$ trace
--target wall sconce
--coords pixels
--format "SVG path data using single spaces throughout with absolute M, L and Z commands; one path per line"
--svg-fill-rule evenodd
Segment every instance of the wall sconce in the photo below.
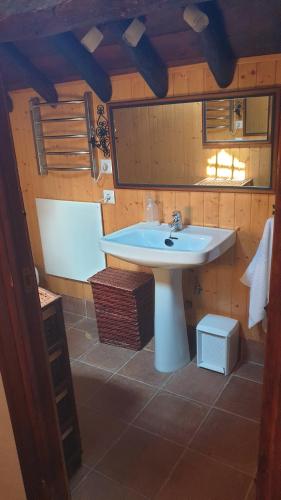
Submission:
M 93 147 L 96 147 L 102 151 L 105 158 L 109 158 L 111 154 L 110 147 L 110 142 L 109 127 L 108 120 L 104 112 L 104 105 L 97 105 L 97 111 L 98 117 L 96 129 L 93 130 L 93 134 L 91 142 Z

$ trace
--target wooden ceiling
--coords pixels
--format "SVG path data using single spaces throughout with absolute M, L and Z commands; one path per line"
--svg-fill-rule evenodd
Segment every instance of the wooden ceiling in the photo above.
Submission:
M 226 31 L 235 57 L 241 57 L 281 52 L 280 28 L 281 6 L 280 0 L 216 0 L 223 15 Z M 166 0 L 165 7 L 157 10 L 157 15 L 149 12 L 145 21 L 147 29 L 146 33 L 162 59 L 169 66 L 195 63 L 204 61 L 202 49 L 199 36 L 184 21 L 182 16 L 183 10 L 182 6 L 189 2 L 173 1 Z M 35 39 L 26 39 L 27 36 L 23 29 L 22 39 L 15 42 L 16 47 L 43 73 L 54 83 L 78 79 L 82 78 L 69 61 L 62 56 L 55 48 L 49 37 L 39 37 Z M 134 71 L 131 60 L 124 49 L 120 44 L 109 23 L 98 25 L 104 35 L 104 39 L 94 54 L 95 59 L 107 73 L 114 74 Z M 30 86 L 25 74 L 16 67 L 8 56 L 2 52 L 0 44 L 0 69 L 3 75 L 5 85 L 8 90 L 18 89 Z M 80 39 L 94 24 L 90 23 L 76 28 L 71 31 Z M 4 18 L 3 5 L 0 9 L 0 30 Z M 46 3 L 52 4 L 51 0 Z M 125 0 L 124 4 L 130 3 Z M 21 33 L 19 29 L 19 38 Z

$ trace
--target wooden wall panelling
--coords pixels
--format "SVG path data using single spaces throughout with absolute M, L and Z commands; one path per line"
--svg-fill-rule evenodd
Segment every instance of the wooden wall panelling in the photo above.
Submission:
M 189 192 L 177 191 L 175 194 L 175 205 L 176 209 L 181 211 L 182 216 L 184 225 L 185 224 L 190 224 L 191 218 L 191 211 L 190 204 L 191 206 L 190 197 L 191 193 Z
M 233 273 L 234 249 L 230 249 L 230 250 L 220 257 L 216 262 L 217 266 L 217 285 L 216 308 L 216 313 L 218 314 L 227 315 L 231 316 L 232 287 Z
M 190 212 L 191 216 L 190 223 L 194 225 L 203 225 L 204 221 L 204 193 L 202 192 L 190 192 Z
M 256 63 L 252 63 L 250 62 L 248 63 L 243 63 L 239 64 L 238 68 L 238 86 L 240 89 L 247 88 L 256 87 L 256 79 L 257 81 L 256 72 Z
M 203 202 L 204 210 L 204 226 L 217 227 L 219 223 L 219 193 L 217 192 L 207 192 L 205 193 L 204 194 Z
M 276 73 L 276 62 L 271 60 L 270 61 L 262 62 L 258 62 L 257 65 L 257 85 L 264 86 L 269 86 L 275 83 Z
M 275 76 L 276 80 L 275 83 L 277 84 L 281 84 L 281 60 L 280 60 L 276 62 L 276 78 Z
M 263 194 L 194 192 L 152 191 L 153 196 L 159 204 L 161 217 L 169 223 L 173 208 L 182 210 L 185 220 L 193 224 L 228 227 L 238 227 L 236 248 L 200 271 L 186 271 L 184 281 L 185 298 L 188 304 L 187 314 L 191 322 L 208 312 L 228 314 L 238 318 L 241 322 L 244 335 L 261 340 L 257 331 L 249 332 L 247 325 L 247 312 L 248 290 L 239 280 L 254 254 L 262 232 L 266 218 L 271 215 L 274 195 Z M 38 176 L 29 116 L 28 99 L 35 94 L 30 91 L 17 91 L 12 94 L 15 105 L 14 111 L 11 115 L 12 124 L 20 175 L 32 244 L 34 259 L 43 274 L 43 261 L 34 201 L 35 196 L 86 201 L 99 201 L 102 197 L 102 188 L 113 188 L 112 175 L 103 176 L 99 183 L 95 184 L 87 172 L 78 176 L 66 174 L 53 174 L 43 178 Z M 142 190 L 116 190 L 116 205 L 102 206 L 105 234 L 143 219 L 146 192 Z M 232 88 L 246 88 L 281 83 L 281 55 L 243 59 L 238 62 L 237 69 Z M 204 63 L 183 67 L 169 69 L 170 81 L 169 93 L 175 95 L 191 94 L 216 90 Z M 112 77 L 114 100 L 145 98 L 151 97 L 151 93 L 139 75 L 131 74 Z M 46 275 L 46 284 L 56 291 L 79 297 L 91 297 L 88 285 Z M 249 157 L 249 168 L 262 169 L 263 155 L 246 148 L 236 147 L 235 151 L 240 161 L 246 161 Z M 61 96 L 75 96 L 80 95 L 89 88 L 82 82 L 73 82 L 56 86 Z M 136 269 L 139 267 L 108 256 L 108 264 L 124 268 Z M 198 296 L 194 291 L 198 280 L 204 290 Z M 99 100 L 94 96 L 95 117 Z M 98 161 L 104 156 L 98 149 L 96 156 Z M 164 168 L 163 156 L 159 158 L 159 165 Z M 187 154 L 184 164 L 190 160 Z M 208 154 L 207 150 L 204 163 Z
M 233 229 L 235 226 L 235 193 L 225 193 L 221 192 L 219 196 L 219 219 L 218 223 L 219 227 Z

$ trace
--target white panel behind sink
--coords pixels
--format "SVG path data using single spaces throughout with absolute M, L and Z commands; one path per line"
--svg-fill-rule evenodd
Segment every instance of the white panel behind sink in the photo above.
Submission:
M 91 276 L 106 267 L 105 254 L 99 249 L 99 239 L 103 234 L 101 207 L 100 203 L 66 201 L 36 198 L 36 203 L 44 260 L 46 273 L 57 276 L 80 281 L 85 281 Z

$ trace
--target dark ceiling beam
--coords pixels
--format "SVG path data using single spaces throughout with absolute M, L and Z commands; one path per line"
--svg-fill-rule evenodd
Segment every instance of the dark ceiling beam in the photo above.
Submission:
M 110 78 L 100 65 L 99 65 L 91 54 L 70 31 L 58 35 L 54 35 L 51 39 L 57 50 L 59 50 L 64 57 L 71 63 L 73 67 L 89 85 L 103 102 L 109 101 L 112 95 L 112 88 Z
M 96 25 L 113 21 L 137 17 L 143 15 L 157 15 L 157 11 L 166 7 L 181 7 L 191 4 L 200 3 L 201 0 L 97 0 L 84 0 L 80 1 L 74 0 L 12 0 L 1 0 L 0 5 L 0 42 L 21 40 L 48 36 L 72 30 L 80 26 L 88 24 Z
M 24 54 L 20 52 L 14 44 L 10 42 L 0 44 L 0 55 L 3 54 L 8 57 L 11 62 L 17 69 L 23 80 L 31 87 L 47 102 L 55 102 L 59 99 L 55 88 L 53 84 L 39 69 L 34 66 L 31 62 Z
M 140 40 L 136 46 L 131 46 L 124 40 L 123 35 L 125 31 L 130 23 L 130 21 L 120 21 L 113 24 L 112 29 L 118 37 L 121 44 L 124 47 L 134 66 L 144 79 L 147 84 L 156 96 L 160 98 L 165 97 L 168 91 L 168 71 L 166 66 L 151 43 L 146 34 L 143 34 Z
M 225 29 L 223 16 L 215 1 L 211 3 L 203 4 L 199 7 L 195 7 L 205 14 L 209 21 L 207 26 L 202 31 L 198 32 L 202 47 L 204 56 L 215 79 L 218 85 L 223 88 L 228 86 L 232 82 L 236 64 L 236 60 Z

